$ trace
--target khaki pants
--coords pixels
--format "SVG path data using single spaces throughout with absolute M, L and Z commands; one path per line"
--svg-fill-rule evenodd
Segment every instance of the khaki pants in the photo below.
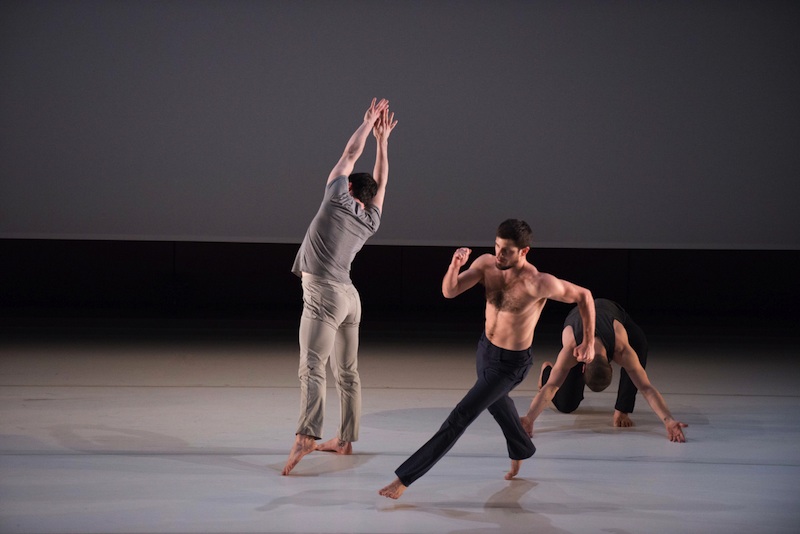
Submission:
M 361 411 L 361 391 L 357 363 L 361 309 L 360 296 L 353 285 L 327 280 L 304 273 L 302 280 L 304 306 L 299 330 L 300 358 L 298 375 L 300 380 L 301 398 L 300 416 L 296 434 L 308 435 L 317 439 L 321 438 L 325 407 L 326 387 L 326 366 L 329 359 L 340 403 L 341 418 L 338 433 L 339 440 L 351 442 L 357 441 Z

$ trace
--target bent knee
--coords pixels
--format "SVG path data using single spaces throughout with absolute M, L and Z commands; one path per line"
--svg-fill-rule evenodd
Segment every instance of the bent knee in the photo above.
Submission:
M 566 404 L 568 405 L 560 404 L 554 404 L 557 410 L 562 413 L 571 413 L 575 411 L 580 405 L 580 403 L 576 403 L 574 404 Z
M 357 374 L 354 378 L 344 378 L 340 377 L 337 383 L 341 389 L 349 391 L 359 390 L 361 385 Z

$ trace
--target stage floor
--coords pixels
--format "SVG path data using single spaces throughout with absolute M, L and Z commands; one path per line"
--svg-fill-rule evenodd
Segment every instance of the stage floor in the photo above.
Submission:
M 649 375 L 677 418 L 689 424 L 685 445 L 667 441 L 663 426 L 640 396 L 633 417 L 636 427 L 616 430 L 611 424 L 616 383 L 606 393 L 588 393 L 580 410 L 567 416 L 548 408 L 537 422 L 534 438 L 538 451 L 513 482 L 502 479 L 510 464 L 499 427 L 484 413 L 443 460 L 394 502 L 376 494 L 394 478 L 393 470 L 431 436 L 474 380 L 474 351 L 480 331 L 458 332 L 403 326 L 364 325 L 360 360 L 363 394 L 361 436 L 351 457 L 317 452 L 305 457 L 289 477 L 279 475 L 292 443 L 298 412 L 297 353 L 294 326 L 290 323 L 265 328 L 113 326 L 98 327 L 4 326 L 0 343 L 0 533 L 234 533 L 257 532 L 394 533 L 743 533 L 762 532 L 795 534 L 800 524 L 800 359 L 796 336 L 779 336 L 740 331 L 714 335 L 668 327 L 650 335 Z M 525 410 L 535 391 L 540 362 L 556 357 L 556 335 L 534 341 L 534 371 L 512 395 L 520 410 Z M 334 436 L 339 409 L 330 380 L 325 438 Z

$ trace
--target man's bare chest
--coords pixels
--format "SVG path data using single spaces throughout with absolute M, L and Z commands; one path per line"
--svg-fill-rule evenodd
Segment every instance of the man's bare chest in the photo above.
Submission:
M 533 304 L 534 300 L 531 295 L 526 286 L 522 281 L 516 281 L 509 284 L 491 284 L 486 286 L 486 299 L 488 303 L 499 311 L 514 313 L 521 313 L 527 310 Z

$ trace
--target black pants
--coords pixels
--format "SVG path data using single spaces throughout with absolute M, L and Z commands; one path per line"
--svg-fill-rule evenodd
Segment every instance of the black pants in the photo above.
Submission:
M 562 384 L 557 391 L 552 400 L 555 407 L 562 413 L 570 413 L 576 410 L 584 398 L 584 391 L 585 383 L 583 375 L 584 363 L 578 363 L 570 369 L 567 376 Z M 544 369 L 542 376 L 542 386 L 548 382 L 553 367 L 549 366 Z
M 435 435 L 398 468 L 395 473 L 404 485 L 408 486 L 426 473 L 450 450 L 466 429 L 483 411 L 488 409 L 500 426 L 506 439 L 509 457 L 514 460 L 522 460 L 530 457 L 535 453 L 535 448 L 530 438 L 522 427 L 519 414 L 509 394 L 511 390 L 522 382 L 531 367 L 532 359 L 530 348 L 524 351 L 510 351 L 493 346 L 483 333 L 477 351 L 477 381 L 452 411 Z

